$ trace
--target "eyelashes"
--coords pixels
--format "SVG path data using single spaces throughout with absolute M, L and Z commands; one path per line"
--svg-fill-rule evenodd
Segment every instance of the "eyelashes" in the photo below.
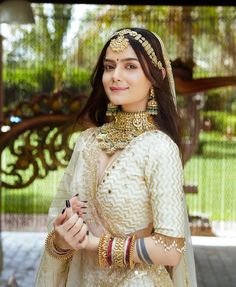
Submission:
M 109 64 L 104 64 L 103 68 L 104 68 L 105 71 L 107 71 L 113 70 L 117 67 Z M 132 64 L 125 64 L 124 68 L 128 70 L 133 70 L 138 68 L 136 65 Z
M 128 64 L 126 68 L 131 69 L 136 69 L 137 67 L 137 66 L 132 64 Z
M 105 64 L 104 66 L 104 70 L 108 71 L 113 69 L 115 68 L 111 65 Z

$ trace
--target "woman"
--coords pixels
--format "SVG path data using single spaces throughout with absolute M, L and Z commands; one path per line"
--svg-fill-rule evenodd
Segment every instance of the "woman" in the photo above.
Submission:
M 49 233 L 46 242 L 46 247 L 36 280 L 36 287 L 65 286 L 69 287 L 80 286 L 179 286 L 196 286 L 195 271 L 183 190 L 183 175 L 180 154 L 180 137 L 173 77 L 169 60 L 161 39 L 156 35 L 144 29 L 133 28 L 118 30 L 105 45 L 99 58 L 92 77 L 92 85 L 93 89 L 86 105 L 80 116 L 80 120 L 85 119 L 94 126 L 81 133 L 76 145 L 71 159 L 49 212 L 49 230 L 54 230 Z

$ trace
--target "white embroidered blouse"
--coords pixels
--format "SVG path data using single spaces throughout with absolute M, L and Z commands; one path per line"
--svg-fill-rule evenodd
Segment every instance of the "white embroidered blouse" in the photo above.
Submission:
M 184 203 L 183 184 L 183 170 L 178 148 L 174 142 L 164 133 L 160 131 L 148 131 L 132 140 L 121 152 L 117 158 L 107 167 L 102 178 L 98 184 L 98 162 L 100 151 L 96 137 L 99 128 L 91 128 L 81 133 L 77 141 L 71 159 L 59 186 L 58 191 L 49 211 L 48 224 L 51 231 L 53 220 L 61 211 L 65 205 L 65 200 L 79 192 L 79 200 L 88 200 L 87 213 L 84 218 L 90 230 L 97 236 L 101 235 L 105 230 L 114 235 L 128 235 L 152 225 L 156 233 L 173 238 L 173 242 L 177 239 L 185 237 Z M 132 286 L 163 286 L 170 287 L 175 286 L 164 266 L 138 266 L 133 270 L 129 270 L 99 267 L 96 253 L 84 250 L 80 250 L 74 255 L 70 263 L 64 263 L 52 258 L 44 251 L 36 281 L 36 287 L 51 287 L 104 286 L 117 286 L 121 287 Z M 180 287 L 189 286 L 187 272 L 184 266 L 183 271 L 184 284 Z

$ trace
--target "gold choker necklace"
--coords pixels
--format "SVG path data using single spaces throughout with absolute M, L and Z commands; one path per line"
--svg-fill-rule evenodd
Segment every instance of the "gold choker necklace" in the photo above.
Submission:
M 140 135 L 146 131 L 155 130 L 158 128 L 154 123 L 153 118 L 146 112 L 118 112 L 115 116 L 115 120 L 100 127 L 100 129 L 96 137 L 98 141 L 99 147 L 103 150 L 108 154 L 112 154 L 119 149 L 123 149 L 136 137 Z

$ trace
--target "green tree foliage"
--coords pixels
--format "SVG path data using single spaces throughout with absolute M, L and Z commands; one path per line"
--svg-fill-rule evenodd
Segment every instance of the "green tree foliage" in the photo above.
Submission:
M 35 4 L 36 24 L 30 28 L 17 27 L 15 35 L 16 40 L 12 41 L 13 48 L 12 52 L 8 54 L 7 71 L 12 71 L 22 68 L 22 75 L 15 75 L 21 80 L 21 90 L 26 90 L 22 97 L 29 91 L 41 90 L 46 91 L 58 90 L 64 87 L 68 88 L 72 85 L 73 93 L 77 86 L 83 86 L 83 89 L 88 90 L 89 84 L 89 77 L 98 55 L 105 42 L 115 30 L 124 27 L 144 27 L 160 35 L 168 50 L 171 60 L 180 59 L 187 65 L 193 68 L 193 77 L 221 76 L 235 74 L 236 54 L 236 7 L 230 7 L 169 6 L 101 5 L 97 5 L 95 9 L 88 11 L 83 17 L 77 29 L 77 34 L 70 48 L 65 46 L 65 42 L 72 19 L 72 5 L 52 5 L 49 14 L 43 4 Z M 225 98 L 230 98 L 230 103 L 235 103 L 235 96 L 232 89 L 227 89 L 224 93 Z M 6 86 L 10 88 L 13 84 L 10 79 L 15 77 L 9 72 L 5 76 L 7 80 Z M 211 98 L 215 103 L 215 98 L 208 96 L 208 105 Z M 33 81 L 28 82 L 32 77 L 32 72 L 35 76 Z M 226 102 L 227 110 L 232 110 Z
M 98 54 L 104 43 L 116 29 L 127 27 L 144 27 L 160 35 L 166 46 L 172 60 L 179 59 L 193 70 L 193 78 L 230 75 L 235 74 L 236 36 L 236 7 L 212 7 L 190 6 L 177 7 L 159 6 L 126 6 L 122 5 L 118 6 L 98 5 L 96 9 L 88 13 L 84 18 L 79 29 L 78 40 L 79 41 L 78 50 L 75 52 L 78 63 L 86 68 L 91 68 L 94 64 Z M 216 91 L 210 91 L 205 93 L 206 103 L 205 110 L 226 110 L 231 113 L 235 108 L 236 97 L 234 88 L 230 87 Z
M 48 15 L 46 10 L 43 4 L 34 5 L 34 10 L 36 17 L 36 23 L 30 29 L 27 27 L 17 27 L 14 32 L 18 37 L 17 41 L 12 42 L 13 47 L 12 52 L 8 55 L 7 64 L 14 69 L 14 64 L 16 63 L 21 67 L 37 70 L 40 74 L 45 73 L 43 88 L 47 90 L 53 89 L 58 91 L 61 87 L 66 59 L 65 54 L 64 40 L 68 30 L 70 22 L 72 6 L 70 5 L 53 5 L 51 11 L 51 15 Z M 51 78 L 50 82 L 47 81 Z
M 80 64 L 87 66 L 92 62 L 87 58 L 97 53 L 100 49 L 108 37 L 118 28 L 135 26 L 144 27 L 159 34 L 166 45 L 172 59 L 179 57 L 182 61 L 195 63 L 195 67 L 194 71 L 196 75 L 208 76 L 221 73 L 224 74 L 232 72 L 235 66 L 236 40 L 236 35 L 235 31 L 236 23 L 236 7 L 227 7 L 175 6 L 171 7 L 167 6 L 131 6 L 120 5 L 114 6 L 102 5 L 98 5 L 98 7 L 87 14 L 84 18 L 79 28 L 78 39 L 79 42 L 77 54 L 77 59 Z M 86 51 L 80 48 L 86 46 Z M 83 62 L 83 58 L 88 60 Z M 218 61 L 215 60 L 217 56 Z

